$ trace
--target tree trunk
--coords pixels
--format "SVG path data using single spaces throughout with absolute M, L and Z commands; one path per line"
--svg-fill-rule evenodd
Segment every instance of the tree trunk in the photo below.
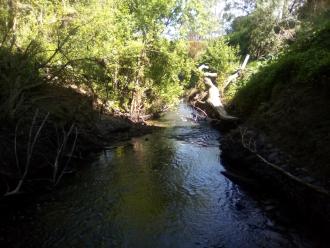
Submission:
M 12 32 L 12 38 L 10 42 L 10 48 L 12 49 L 16 42 L 16 37 L 17 19 L 17 12 L 18 14 L 17 7 L 17 1 L 15 0 L 8 0 L 9 12 L 9 18 L 8 28 L 8 32 Z
M 288 5 L 288 0 L 282 0 L 282 8 L 280 18 L 280 20 L 282 20 L 286 18 L 287 18 L 289 10 Z
M 136 76 L 135 77 L 135 88 L 133 93 L 131 105 L 130 110 L 130 115 L 132 120 L 135 121 L 139 121 L 140 117 L 140 113 L 142 106 L 142 101 L 143 89 L 141 88 L 141 84 L 144 78 L 144 74 L 146 57 L 146 52 L 144 48 L 143 48 L 138 59 Z
M 237 120 L 237 118 L 229 115 L 227 113 L 225 110 L 221 101 L 220 92 L 218 88 L 213 84 L 210 78 L 205 77 L 204 81 L 206 85 L 208 85 L 209 86 L 207 103 L 216 111 L 220 119 L 227 120 Z

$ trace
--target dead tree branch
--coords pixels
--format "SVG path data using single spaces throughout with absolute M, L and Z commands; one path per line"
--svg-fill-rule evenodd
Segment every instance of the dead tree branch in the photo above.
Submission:
M 224 91 L 232 82 L 236 81 L 236 80 L 242 73 L 245 69 L 248 62 L 250 58 L 250 55 L 246 55 L 245 59 L 243 63 L 240 67 L 233 75 L 229 76 L 227 80 L 226 80 L 224 84 L 223 89 Z
M 258 152 L 256 148 L 256 143 L 255 139 L 252 143 L 253 138 L 251 136 L 250 138 L 248 142 L 248 144 L 245 140 L 245 138 L 247 134 L 247 130 L 245 127 L 244 129 L 240 128 L 241 138 L 241 142 L 242 146 L 250 152 L 252 153 L 265 164 L 269 166 L 276 171 L 280 173 L 291 180 L 304 186 L 316 192 L 326 196 L 330 198 L 330 192 L 329 192 L 323 188 L 314 185 L 306 182 L 299 178 L 293 175 L 287 171 L 281 168 L 280 166 L 270 162 L 265 158 L 261 155 Z M 253 147 L 251 147 L 251 144 L 253 144 Z
M 75 129 L 75 135 L 73 143 L 69 155 L 68 153 L 68 158 L 61 172 L 58 176 L 54 183 L 54 187 L 55 185 L 56 187 L 62 178 L 65 172 L 65 170 L 71 161 L 74 151 L 76 147 L 76 143 L 78 138 L 78 130 L 75 126 L 74 131 Z M 73 130 L 74 125 L 72 125 L 68 133 L 67 134 L 66 139 L 66 143 Z
M 37 109 L 35 113 L 31 124 L 27 146 L 27 150 L 26 161 L 23 175 L 21 177 L 15 189 L 6 193 L 5 196 L 13 195 L 19 193 L 20 190 L 25 181 L 29 171 L 31 163 L 31 161 L 34 149 L 41 132 L 49 116 L 49 113 L 47 113 L 39 127 L 36 133 L 33 136 L 33 130 L 35 126 L 37 119 L 39 115 L 39 110 Z M 15 134 L 15 138 L 16 140 L 16 136 Z

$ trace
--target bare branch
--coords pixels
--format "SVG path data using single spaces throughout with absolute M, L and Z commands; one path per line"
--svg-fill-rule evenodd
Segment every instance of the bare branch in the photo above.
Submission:
M 69 35 L 68 33 L 64 39 L 62 39 L 62 42 L 59 41 L 56 49 L 53 54 L 49 57 L 47 61 L 40 65 L 39 68 L 42 68 L 49 64 L 61 50 L 67 42 L 71 36 L 73 32 L 77 31 L 80 27 L 81 26 L 78 26 L 76 27 L 71 30 L 70 29 Z
M 13 195 L 19 193 L 20 190 L 22 186 L 25 181 L 28 174 L 31 162 L 31 160 L 35 145 L 44 126 L 49 116 L 49 113 L 47 113 L 37 131 L 33 138 L 32 139 L 33 133 L 33 129 L 35 125 L 37 118 L 39 114 L 39 110 L 37 109 L 34 115 L 30 129 L 27 147 L 27 151 L 26 162 L 23 175 L 22 176 L 14 190 L 11 191 L 6 193 L 5 196 Z
M 17 129 L 18 131 L 19 122 L 17 122 L 15 129 L 14 147 L 15 158 L 16 160 L 16 165 L 18 172 L 18 173 L 21 177 L 21 171 L 19 161 L 17 147 Z
M 228 87 L 230 83 L 234 82 L 242 73 L 245 69 L 248 62 L 250 58 L 250 56 L 251 55 L 247 54 L 244 61 L 240 67 L 237 71 L 237 72 L 232 75 L 228 77 L 224 84 L 223 89 L 224 90 Z
M 328 197 L 330 197 L 330 192 L 326 190 L 325 189 L 314 185 L 304 181 L 301 179 L 295 176 L 283 169 L 278 165 L 274 164 L 270 162 L 261 155 L 258 152 L 256 148 L 256 142 L 254 142 L 254 146 L 252 149 L 250 146 L 250 141 L 248 146 L 245 142 L 245 136 L 247 132 L 247 131 L 246 127 L 245 129 L 240 128 L 241 138 L 241 142 L 243 147 L 255 155 L 263 162 L 286 177 L 304 186 Z M 252 139 L 251 137 L 250 140 Z
M 204 72 L 204 76 L 207 77 L 215 78 L 219 75 L 216 73 Z
M 76 143 L 78 138 L 78 130 L 75 126 L 75 136 L 74 141 L 72 145 L 71 150 L 68 156 L 68 160 L 66 162 L 63 168 L 61 173 L 56 180 L 55 185 L 56 186 L 60 181 L 64 174 L 65 170 L 71 161 L 72 157 L 73 154 L 76 147 Z M 67 137 L 69 137 L 71 134 L 74 127 L 74 125 L 72 125 L 68 133 Z

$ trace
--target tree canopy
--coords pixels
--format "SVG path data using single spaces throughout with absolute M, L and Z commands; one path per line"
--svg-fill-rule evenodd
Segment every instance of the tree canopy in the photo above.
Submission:
M 194 63 L 188 55 L 186 37 L 190 34 L 195 33 L 201 36 L 211 32 L 215 22 L 208 17 L 207 6 L 212 0 L 203 2 L 192 0 L 154 0 L 150 1 L 134 0 L 110 0 L 72 1 L 28 0 L 22 1 L 14 0 L 8 1 L 2 0 L 0 10 L 0 32 L 1 49 L 8 49 L 14 53 L 22 53 L 34 60 L 39 65 L 35 68 L 49 83 L 63 84 L 67 86 L 72 84 L 88 88 L 89 92 L 96 95 L 109 110 L 127 112 L 136 117 L 145 113 L 159 111 L 175 103 L 190 79 L 189 75 Z
M 221 81 L 236 68 L 240 57 L 248 53 L 255 59 L 272 57 L 280 53 L 295 36 L 296 27 L 300 25 L 300 19 L 326 7 L 326 1 L 298 0 L 260 0 L 256 1 L 244 0 L 223 1 L 211 0 L 204 1 L 190 0 L 101 0 L 79 1 L 64 0 L 60 1 L 44 0 L 0 0 L 0 46 L 3 56 L 10 54 L 17 57 L 23 56 L 25 60 L 19 59 L 15 62 L 18 66 L 33 69 L 43 78 L 43 82 L 67 87 L 76 86 L 83 88 L 91 95 L 106 109 L 129 114 L 134 119 L 147 114 L 161 111 L 176 103 L 186 87 L 193 85 L 193 72 L 199 63 L 206 63 L 221 75 Z M 16 83 L 14 79 L 3 78 L 2 83 L 3 93 L 15 87 L 17 91 L 12 102 L 22 101 L 26 91 L 35 85 L 32 81 L 26 80 L 22 83 Z M 224 28 L 225 19 L 231 24 L 226 38 L 222 37 L 219 31 Z M 24 74 L 22 78 L 30 78 Z M 23 65 L 29 60 L 29 65 Z

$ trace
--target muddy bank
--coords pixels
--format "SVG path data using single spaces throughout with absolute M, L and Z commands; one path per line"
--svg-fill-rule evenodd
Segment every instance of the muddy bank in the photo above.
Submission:
M 71 174 L 78 170 L 81 165 L 90 160 L 97 154 L 113 143 L 149 133 L 155 129 L 155 127 L 148 126 L 144 123 L 133 123 L 128 119 L 104 115 L 92 128 L 85 129 L 81 126 L 76 127 L 70 134 L 67 130 L 64 137 L 58 135 L 58 131 L 54 132 L 51 128 L 45 128 L 36 142 L 34 149 L 30 155 L 26 155 L 24 149 L 29 145 L 23 141 L 17 144 L 18 149 L 17 153 L 21 157 L 16 157 L 13 150 L 15 140 L 12 132 L 2 129 L 0 133 L 2 137 L 6 136 L 10 143 L 2 144 L 2 146 L 7 145 L 7 149 L 4 149 L 3 152 L 7 151 L 6 158 L 2 163 L 0 177 L 0 190 L 1 194 L 0 201 L 6 201 L 7 197 L 14 198 L 12 197 L 24 198 L 25 194 L 29 195 L 47 190 L 51 190 L 58 185 L 63 177 L 67 174 Z M 17 185 L 24 175 L 26 169 L 26 175 L 22 184 L 18 190 Z M 59 145 L 55 143 L 57 139 L 60 139 Z M 28 168 L 25 167 L 30 163 Z
M 243 182 L 247 180 L 251 180 L 257 183 L 278 197 L 283 199 L 293 206 L 297 213 L 301 216 L 308 222 L 318 224 L 326 225 L 330 223 L 330 197 L 328 184 L 312 177 L 305 167 L 296 167 L 291 164 L 292 157 L 277 148 L 259 131 L 254 130 L 241 126 L 225 134 L 221 141 L 222 159 L 227 169 L 235 171 L 232 179 Z M 239 176 L 242 172 L 244 176 L 242 180 Z M 248 174 L 248 178 L 244 177 Z
M 136 123 L 123 116 L 115 116 L 114 114 L 102 112 L 100 107 L 96 106 L 92 96 L 81 94 L 73 89 L 47 85 L 32 94 L 43 95 L 36 100 L 28 99 L 26 103 L 26 109 L 13 118 L 4 120 L 0 128 L 0 201 L 7 197 L 19 196 L 52 189 L 57 186 L 65 175 L 79 169 L 80 165 L 91 156 L 100 151 L 113 142 L 148 133 L 154 129 L 143 122 Z
M 252 129 L 253 124 L 249 121 L 236 119 L 228 121 L 220 118 L 208 104 L 204 101 L 208 94 L 203 94 L 196 90 L 192 90 L 187 98 L 191 106 L 195 108 L 199 113 L 199 117 L 209 120 L 214 127 L 221 131 L 224 135 L 221 139 L 222 160 L 227 170 L 224 174 L 234 182 L 254 187 L 261 187 L 266 189 L 278 197 L 283 199 L 293 206 L 301 216 L 305 216 L 307 222 L 328 224 L 330 221 L 330 184 L 326 177 L 317 177 L 318 174 L 313 172 L 308 164 L 297 164 L 297 157 L 284 151 L 279 145 L 269 138 L 269 133 L 265 134 L 258 128 Z M 304 146 L 303 144 L 296 144 L 296 150 Z M 291 137 L 286 137 L 287 141 Z

